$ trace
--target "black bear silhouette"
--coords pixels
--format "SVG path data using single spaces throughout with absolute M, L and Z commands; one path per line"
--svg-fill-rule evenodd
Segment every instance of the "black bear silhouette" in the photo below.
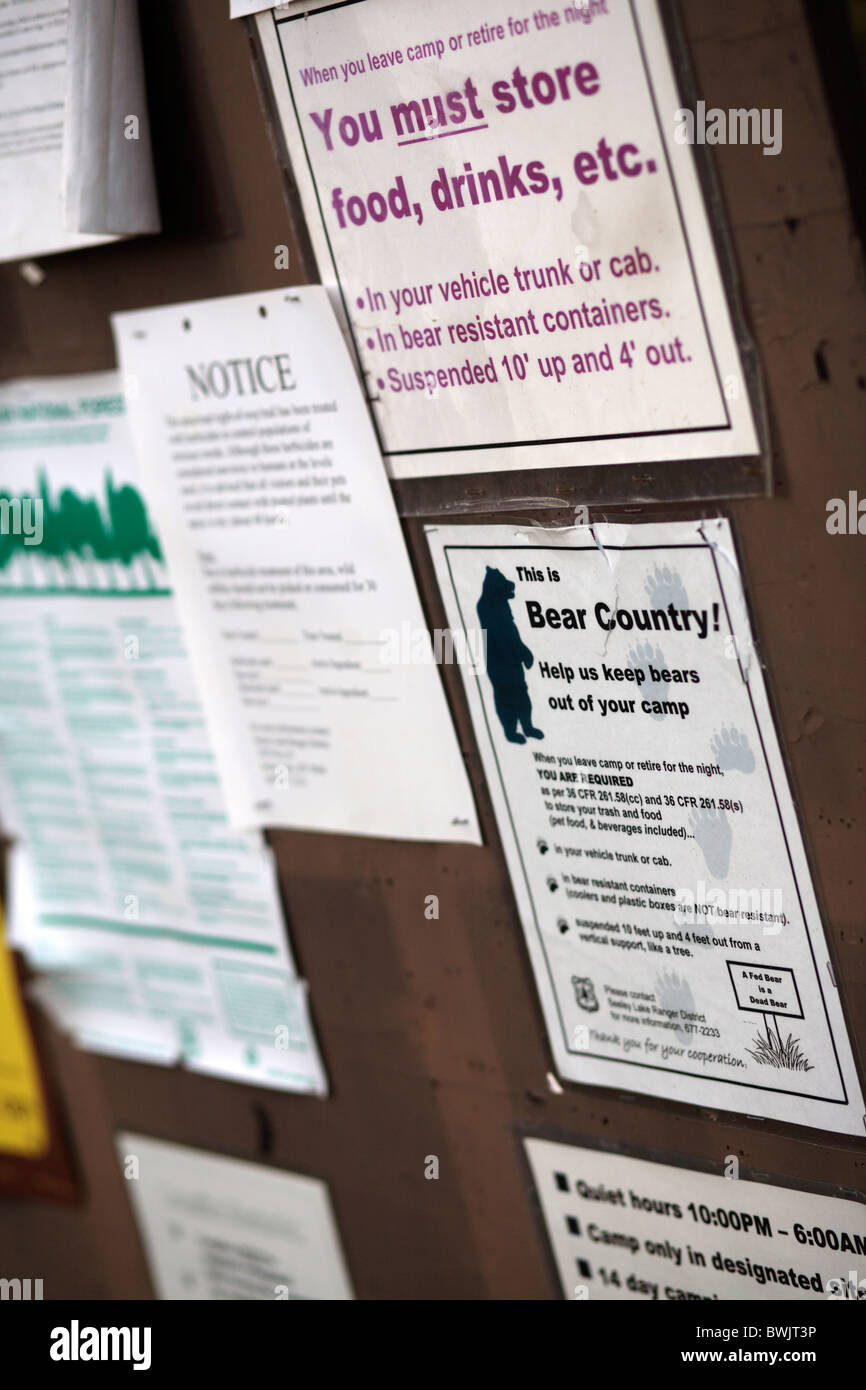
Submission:
M 532 724 L 532 708 L 524 674 L 534 663 L 533 653 L 522 641 L 508 602 L 515 597 L 515 584 L 497 569 L 487 565 L 481 596 L 477 604 L 477 615 L 486 636 L 486 671 L 493 690 L 495 707 L 506 737 L 511 742 L 524 744 L 527 737 L 541 739 L 545 735 Z M 524 732 L 518 732 L 518 723 Z

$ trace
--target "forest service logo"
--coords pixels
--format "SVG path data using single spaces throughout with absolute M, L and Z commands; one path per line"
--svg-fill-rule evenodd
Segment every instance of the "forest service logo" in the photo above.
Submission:
M 596 996 L 592 980 L 587 977 L 572 976 L 571 983 L 574 988 L 576 1001 L 579 1007 L 585 1011 L 592 1012 L 598 1011 L 600 1006 Z

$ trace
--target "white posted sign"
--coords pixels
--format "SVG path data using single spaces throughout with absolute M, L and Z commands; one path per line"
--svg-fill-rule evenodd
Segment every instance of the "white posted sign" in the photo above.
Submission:
M 318 1179 L 127 1132 L 116 1134 L 116 1151 L 148 1259 L 157 1298 L 167 1300 L 226 1301 L 345 1301 L 354 1297 L 327 1185 Z
M 531 1137 L 524 1142 L 565 1298 L 580 1300 L 630 1300 L 647 1302 L 866 1299 L 866 1204 L 759 1182 L 729 1180 L 726 1176 Z M 743 1361 L 750 1342 L 746 1318 L 742 1329 L 723 1330 Z M 788 1324 L 783 1349 L 795 1338 Z M 707 1346 L 712 1346 L 713 1330 L 706 1328 Z
M 276 101 L 323 281 L 342 305 L 390 471 L 397 478 L 511 469 L 756 455 L 759 448 L 742 365 L 661 22 L 654 0 L 605 0 L 538 8 L 533 1 L 444 0 L 432 7 L 379 0 L 352 0 L 320 10 L 261 15 L 257 21 Z
M 754 651 L 739 567 L 727 521 L 546 530 L 502 526 L 428 527 L 428 535 L 450 625 L 457 632 L 467 694 L 559 1073 L 566 1078 L 862 1136 L 864 1104 L 759 660 Z

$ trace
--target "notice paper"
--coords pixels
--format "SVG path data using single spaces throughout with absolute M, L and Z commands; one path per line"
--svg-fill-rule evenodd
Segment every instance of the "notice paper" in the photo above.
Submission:
M 0 208 L 0 261 L 87 247 L 123 234 L 159 230 L 135 0 L 71 0 L 18 0 L 0 7 Z
M 84 1047 L 166 1064 L 181 1060 L 191 1069 L 280 1088 L 325 1094 L 326 1083 L 309 1017 L 306 986 L 298 976 L 287 944 L 273 858 L 258 834 L 230 830 L 218 773 L 159 538 L 140 492 L 117 373 L 16 382 L 0 389 L 0 445 L 5 493 L 0 503 L 0 800 L 4 829 L 18 838 L 11 864 L 10 936 L 45 973 L 34 992 Z
M 319 1180 L 130 1133 L 116 1135 L 117 1153 L 144 1244 L 157 1298 L 165 1300 L 350 1300 L 354 1297 L 326 1184 Z
M 866 1203 L 768 1183 L 738 1180 L 739 1172 L 714 1173 L 530 1137 L 524 1143 L 565 1298 L 577 1300 L 687 1301 L 856 1300 L 866 1297 L 862 1263 L 866 1248 Z M 758 1345 L 736 1329 L 706 1327 L 700 1330 L 711 1347 L 723 1335 L 732 1359 L 747 1362 Z
M 74 249 L 111 239 L 103 235 L 84 235 L 66 228 L 62 194 L 63 143 L 67 85 L 67 36 L 68 0 L 29 0 L 0 10 L 0 206 L 4 210 L 0 227 L 0 261 Z
M 118 315 L 112 320 L 125 373 L 132 428 L 148 495 L 171 568 L 234 822 L 403 838 L 480 842 L 474 807 L 391 493 L 351 364 L 324 289 L 316 286 L 212 300 Z
M 531 531 L 503 526 L 429 527 L 428 534 L 447 614 L 456 634 L 467 695 L 559 1074 L 567 1079 L 863 1136 L 864 1105 L 794 805 L 751 632 L 741 575 L 728 522 L 711 521 Z
M 74 231 L 127 234 L 158 233 L 160 224 L 152 158 L 144 73 L 136 0 L 69 0 L 67 89 L 63 168 L 64 213 L 67 227 Z
M 677 114 L 682 105 L 655 0 L 589 0 L 540 8 L 533 1 L 445 0 L 424 9 L 383 0 L 259 15 L 256 24 L 321 275 L 345 316 L 388 467 L 395 478 L 532 468 L 756 455 L 760 450 L 742 362 L 693 157 Z

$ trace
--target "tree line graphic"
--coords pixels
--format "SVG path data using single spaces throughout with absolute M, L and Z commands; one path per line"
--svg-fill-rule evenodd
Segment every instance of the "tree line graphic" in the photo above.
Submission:
M 159 541 L 151 526 L 144 501 L 137 489 L 129 484 L 115 486 L 110 469 L 105 474 L 103 499 L 81 496 L 71 487 L 62 487 L 55 503 L 45 469 L 39 469 L 37 496 L 28 500 L 41 502 L 42 538 L 40 545 L 26 544 L 25 534 L 10 529 L 0 535 L 0 571 L 8 570 L 15 561 L 18 577 L 32 582 L 37 559 L 50 569 L 58 567 L 66 587 L 79 587 L 74 581 L 83 573 L 88 588 L 104 588 L 106 567 L 111 584 L 116 582 L 115 564 L 122 566 L 126 587 L 159 588 L 151 562 L 164 563 Z M 10 503 L 17 499 L 0 491 L 0 500 Z M 135 582 L 139 567 L 144 576 L 144 585 Z

